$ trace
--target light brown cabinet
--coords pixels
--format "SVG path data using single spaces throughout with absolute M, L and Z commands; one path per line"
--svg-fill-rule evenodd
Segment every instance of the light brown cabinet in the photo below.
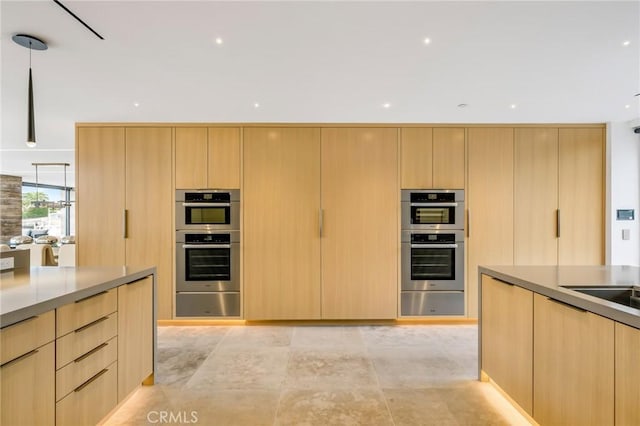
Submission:
M 395 129 L 324 129 L 310 128 L 249 128 L 244 130 L 244 261 L 245 315 L 246 319 L 381 318 L 395 318 L 397 314 L 397 138 Z
M 153 265 L 157 267 L 158 319 L 171 319 L 173 311 L 173 259 L 171 250 L 174 231 L 172 216 L 173 207 L 172 160 L 172 129 L 167 127 L 78 127 L 77 132 L 78 183 L 76 191 L 77 203 L 77 249 L 79 266 L 120 265 Z
M 420 128 L 400 128 L 401 188 L 406 189 L 463 189 L 465 182 L 465 128 Z
M 51 311 L 44 314 L 4 328 L 0 332 L 2 357 L 0 361 L 0 424 L 5 425 L 53 425 L 55 417 L 55 345 L 53 341 L 55 337 L 55 313 Z
M 240 150 L 240 128 L 234 127 L 229 128 L 223 127 L 176 127 L 175 132 L 175 189 L 200 189 L 209 188 L 240 189 Z
M 118 400 L 122 400 L 153 373 L 153 349 L 154 345 L 153 304 L 153 280 L 150 276 L 143 279 L 126 284 L 117 288 L 118 323 L 118 352 L 117 356 L 118 362 Z
M 619 426 L 631 426 L 640 424 L 640 374 L 638 370 L 638 362 L 640 359 L 640 330 L 625 325 L 617 322 L 615 325 L 615 424 Z
M 244 152 L 244 220 L 243 224 L 244 244 L 244 313 L 246 319 L 316 319 L 321 317 L 320 222 L 320 130 L 316 128 L 249 128 L 244 130 L 243 148 Z
M 614 321 L 553 300 L 539 294 L 534 294 L 534 353 L 533 416 L 540 425 L 588 425 L 601 426 L 614 425 Z
M 513 247 L 514 223 L 513 210 L 514 164 L 513 160 L 514 150 L 514 132 L 512 128 L 469 128 L 468 133 L 468 184 L 466 197 L 468 210 L 467 225 L 468 266 L 466 295 L 467 299 L 467 316 L 476 318 L 478 314 L 478 265 L 513 265 Z
M 481 347 L 482 371 L 489 375 L 493 381 L 530 415 L 533 415 L 533 293 L 528 290 L 500 281 L 488 276 L 482 275 L 482 318 L 481 327 L 482 343 Z

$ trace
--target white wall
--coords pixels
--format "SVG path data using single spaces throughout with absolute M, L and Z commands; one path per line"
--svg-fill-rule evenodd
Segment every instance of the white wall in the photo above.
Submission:
M 628 122 L 614 122 L 608 124 L 607 139 L 607 178 L 606 229 L 607 235 L 606 260 L 607 264 L 640 266 L 640 229 L 639 225 L 640 205 L 640 135 L 633 132 Z M 616 209 L 635 209 L 635 221 L 616 221 Z M 622 240 L 623 229 L 630 229 L 630 240 Z

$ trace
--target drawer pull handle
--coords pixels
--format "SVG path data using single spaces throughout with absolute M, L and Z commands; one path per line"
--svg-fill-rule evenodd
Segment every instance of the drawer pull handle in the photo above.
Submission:
M 81 356 L 74 360 L 75 363 L 78 363 L 107 346 L 109 344 L 105 342 Z
M 74 392 L 79 392 L 94 381 L 98 379 L 101 376 L 108 371 L 108 369 L 104 369 L 98 373 L 79 386 L 75 389 L 74 388 Z
M 81 332 L 87 329 L 88 328 L 93 326 L 108 319 L 110 317 L 104 316 L 94 321 L 79 328 L 74 331 L 76 333 Z
M 34 349 L 34 350 L 24 354 L 19 357 L 9 361 L 1 365 L 0 368 L 3 368 L 15 363 L 16 363 L 38 353 L 38 349 Z
M 586 313 L 588 311 L 579 307 L 572 305 L 568 303 L 564 302 L 548 297 L 547 298 L 547 299 L 555 303 L 559 304 L 577 311 Z
M 37 316 L 32 316 L 16 323 L 12 324 L 2 327 L 0 327 L 0 329 L 3 329 L 11 327 L 16 325 L 23 324 L 30 321 L 35 319 L 39 317 L 36 315 Z
M 74 303 L 79 303 L 95 297 L 100 296 L 104 294 L 108 293 L 108 291 L 102 291 L 102 292 L 86 297 L 75 301 Z

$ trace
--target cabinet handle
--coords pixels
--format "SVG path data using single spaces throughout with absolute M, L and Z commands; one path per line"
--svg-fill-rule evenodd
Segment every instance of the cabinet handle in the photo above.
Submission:
M 79 392 L 94 381 L 98 379 L 101 376 L 108 371 L 108 369 L 104 369 L 98 373 L 79 386 L 75 389 L 74 388 L 74 392 Z
M 106 291 L 103 291 L 93 295 L 80 299 L 77 300 L 73 303 L 79 303 L 95 297 L 100 296 L 109 292 L 105 290 Z
M 466 223 L 467 229 L 467 238 L 471 237 L 470 236 L 470 210 L 467 210 L 467 225 Z
M 570 308 L 577 311 L 585 313 L 588 312 L 588 311 L 579 307 L 572 305 L 568 303 L 564 302 L 548 297 L 547 298 L 548 300 L 560 305 Z
M 319 236 L 322 237 L 323 237 L 323 209 L 319 209 Z
M 129 210 L 125 209 L 123 211 L 123 238 L 128 238 L 128 211 Z
M 559 238 L 560 238 L 560 209 L 557 209 L 556 212 L 556 237 Z
M 107 315 L 94 321 L 79 328 L 73 331 L 76 333 L 82 332 L 83 331 L 108 319 Z
M 38 353 L 38 349 L 34 349 L 34 350 L 24 354 L 19 357 L 9 361 L 1 365 L 0 364 L 0 368 L 3 368 L 15 363 L 16 363 Z
M 28 318 L 13 324 L 8 325 L 3 327 L 0 327 L 0 330 L 11 327 L 15 325 L 22 324 L 33 320 L 37 318 L 38 318 L 37 314 L 36 316 L 32 316 Z
M 109 345 L 105 342 L 100 345 L 81 356 L 74 360 L 74 363 L 78 363 L 95 353 L 101 349 Z

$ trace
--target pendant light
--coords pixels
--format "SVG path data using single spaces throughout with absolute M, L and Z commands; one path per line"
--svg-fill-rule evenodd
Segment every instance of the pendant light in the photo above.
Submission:
M 45 42 L 35 37 L 24 34 L 17 34 L 12 36 L 12 40 L 18 44 L 29 49 L 29 72 L 28 95 L 28 134 L 26 143 L 28 147 L 36 147 L 35 124 L 33 94 L 32 72 L 31 67 L 31 52 L 33 49 L 38 50 L 46 50 L 47 46 Z

